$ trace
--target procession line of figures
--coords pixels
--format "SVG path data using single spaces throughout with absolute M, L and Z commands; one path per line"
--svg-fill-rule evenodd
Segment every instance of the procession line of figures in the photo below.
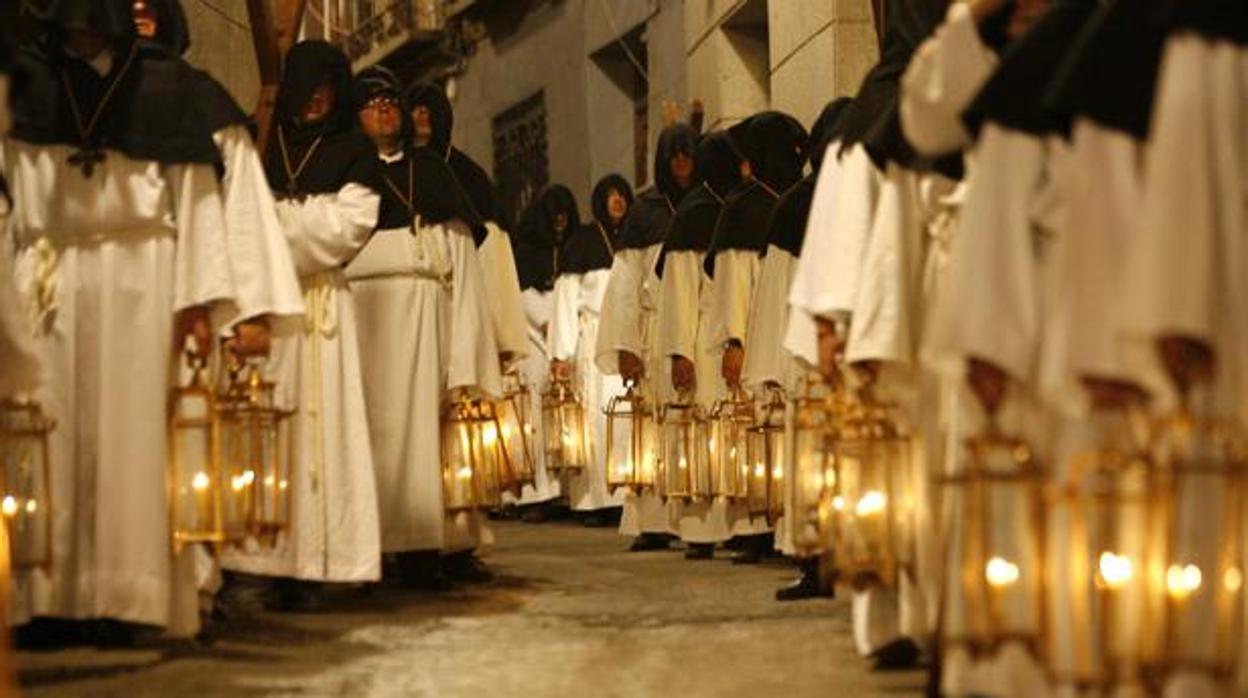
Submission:
M 638 549 L 666 549 L 674 537 L 695 560 L 736 539 L 750 560 L 771 546 L 802 561 L 803 579 L 780 598 L 826 594 L 833 581 L 851 591 L 855 646 L 885 667 L 928 661 L 934 694 L 1234 696 L 1248 692 L 1243 587 L 1248 406 L 1248 242 L 1248 7 L 1240 0 L 897 0 L 888 5 L 880 59 L 854 98 L 831 101 L 809 131 L 791 116 L 769 110 L 711 134 L 672 124 L 658 138 L 653 186 L 635 194 L 618 175 L 599 182 L 587 225 L 567 187 L 547 187 L 511 226 L 485 173 L 451 143 L 452 107 L 436 85 L 403 86 L 380 66 L 352 78 L 346 57 L 326 42 L 300 42 L 287 55 L 268 152 L 255 151 L 243 114 L 212 79 L 180 60 L 188 39 L 177 2 L 51 0 L 43 39 L 0 61 L 14 80 L 13 123 L 0 149 L 9 206 L 0 274 L 0 395 L 22 398 L 5 404 L 4 518 L 15 550 L 9 621 L 111 619 L 192 634 L 224 571 L 280 580 L 279 607 L 307 608 L 319 584 L 375 582 L 387 560 L 404 580 L 427 587 L 487 575 L 472 552 L 491 539 L 480 488 L 456 494 L 457 473 L 501 483 L 507 455 L 485 456 L 503 431 L 535 437 L 507 471 L 519 505 L 563 499 L 578 512 L 624 507 L 620 527 Z M 290 439 L 227 479 L 205 475 L 217 437 L 203 405 L 215 394 L 258 432 Z M 229 490 L 261 491 L 242 534 L 219 546 Z M 22 456 L 32 434 L 46 439 L 46 472 Z

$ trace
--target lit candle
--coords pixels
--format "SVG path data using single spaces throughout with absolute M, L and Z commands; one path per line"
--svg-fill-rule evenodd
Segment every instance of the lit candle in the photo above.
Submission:
M 1177 600 L 1183 600 L 1199 589 L 1203 581 L 1203 574 L 1198 566 L 1191 564 L 1181 566 L 1176 564 L 1169 567 L 1166 573 L 1166 583 L 1169 594 Z
M 985 576 L 987 581 L 992 587 L 1000 589 L 1015 584 L 1020 576 L 1019 566 L 1001 557 L 993 557 L 987 563 L 985 569 Z
M 17 499 L 11 495 L 6 495 L 0 503 L 0 509 L 5 517 L 12 517 L 18 512 L 18 506 Z
M 483 445 L 488 448 L 494 447 L 498 440 L 498 431 L 494 424 L 490 423 L 484 427 L 482 437 Z
M 193 476 L 191 484 L 195 495 L 196 517 L 196 523 L 199 527 L 204 529 L 208 528 L 212 520 L 209 493 L 211 480 L 206 472 L 200 471 Z
M 1243 583 L 1243 575 L 1240 569 L 1232 567 L 1227 569 L 1224 575 L 1224 585 L 1227 590 L 1233 593 L 1240 591 Z
M 1101 578 L 1107 587 L 1111 589 L 1119 589 L 1132 579 L 1133 573 L 1133 564 L 1130 558 L 1110 552 L 1104 552 L 1100 556 L 1098 566 Z
M 856 514 L 860 517 L 865 517 L 874 516 L 882 513 L 885 508 L 887 499 L 883 493 L 873 490 L 869 490 L 858 501 L 855 508 Z

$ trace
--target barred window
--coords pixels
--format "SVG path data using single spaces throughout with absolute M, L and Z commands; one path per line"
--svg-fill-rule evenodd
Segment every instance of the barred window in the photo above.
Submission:
M 549 169 L 546 112 L 543 92 L 539 91 L 495 116 L 493 122 L 494 176 L 503 205 L 511 220 L 517 220 L 521 212 L 549 181 Z

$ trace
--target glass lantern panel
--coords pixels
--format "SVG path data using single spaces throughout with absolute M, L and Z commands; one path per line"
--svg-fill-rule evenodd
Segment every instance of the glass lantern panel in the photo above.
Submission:
M 503 446 L 507 453 L 514 477 L 519 485 L 530 484 L 534 481 L 535 473 L 529 445 L 529 435 L 526 433 L 518 404 L 527 396 L 522 394 L 504 399 L 497 404 L 500 434 Z
M 3 461 L 4 490 L 0 499 L 0 510 L 8 525 L 11 559 L 14 568 L 21 569 L 50 564 L 50 516 L 51 506 L 44 427 L 36 417 L 37 413 L 33 408 L 15 407 L 10 410 L 6 408 L 4 430 L 0 435 L 0 457 Z
M 978 523 L 981 555 L 979 575 L 984 580 L 991 641 L 1007 637 L 1039 637 L 1042 630 L 1042 595 L 1043 508 L 1038 475 L 1018 454 L 1018 447 L 991 447 L 986 450 L 981 465 L 987 475 L 978 487 L 983 519 Z
M 260 475 L 253 453 L 253 435 L 250 429 L 252 421 L 238 411 L 236 406 L 232 405 L 222 412 L 221 429 L 222 462 L 226 486 L 222 498 L 224 523 L 227 537 L 237 540 L 244 537 L 255 515 L 257 481 Z
M 786 517 L 793 517 L 789 524 L 793 527 L 795 542 L 799 550 L 809 555 L 826 551 L 833 536 L 833 524 L 837 500 L 834 496 L 836 477 L 835 465 L 828 432 L 821 428 L 797 428 L 794 434 L 794 453 L 796 460 L 794 469 L 793 502 L 792 510 L 786 512 Z
M 560 449 L 560 459 L 563 467 L 573 469 L 581 469 L 587 465 L 587 450 L 583 409 L 579 402 L 567 402 L 559 410 L 560 415 L 558 436 Z
M 175 536 L 181 541 L 214 540 L 219 534 L 217 516 L 217 498 L 219 491 L 218 473 L 213 462 L 213 439 L 209 398 L 204 394 L 192 393 L 179 396 L 177 408 L 178 418 L 171 447 L 174 451 L 173 495 L 175 499 Z
M 447 422 L 444 428 L 443 448 L 443 472 L 444 506 L 449 513 L 470 510 L 476 506 L 476 466 L 471 422 L 454 414 Z

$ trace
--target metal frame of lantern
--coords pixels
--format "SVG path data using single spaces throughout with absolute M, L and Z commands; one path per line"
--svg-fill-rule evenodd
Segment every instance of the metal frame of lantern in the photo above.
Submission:
M 546 466 L 549 471 L 580 470 L 586 467 L 588 459 L 585 416 L 582 400 L 567 378 L 552 381 L 547 391 L 542 398 L 543 424 L 545 440 Z
M 492 402 L 463 396 L 450 401 L 444 410 L 442 425 L 442 465 L 444 509 L 449 513 L 456 513 L 500 506 L 502 491 L 517 491 L 518 484 L 511 472 L 509 457 L 502 443 L 500 425 Z
M 607 483 L 612 495 L 620 488 L 629 488 L 638 493 L 655 488 L 660 459 L 660 444 L 659 427 L 653 410 L 634 382 L 628 380 L 623 394 L 611 398 L 604 412 L 607 418 L 606 437 L 606 453 Z
M 186 385 L 171 389 L 168 407 L 168 438 L 169 456 L 166 478 L 172 544 L 175 554 L 188 544 L 204 543 L 218 546 L 227 540 L 224 517 L 219 421 L 216 412 L 216 397 L 205 377 L 206 359 L 188 353 L 188 364 L 192 372 Z
M 1163 677 L 1174 672 L 1203 672 L 1219 682 L 1233 683 L 1238 666 L 1244 619 L 1244 490 L 1248 467 L 1248 453 L 1238 429 L 1229 424 L 1180 414 L 1162 420 L 1155 435 L 1156 478 L 1150 519 L 1161 524 L 1152 530 L 1154 558 L 1161 561 L 1146 570 L 1149 592 L 1146 613 L 1160 615 L 1165 632 L 1156 649 L 1160 649 L 1159 672 Z M 1216 536 L 1215 542 L 1203 536 L 1196 545 L 1181 536 L 1198 531 Z M 1201 634 L 1212 631 L 1213 647 L 1202 647 Z
M 759 407 L 759 420 L 748 429 L 746 445 L 745 504 L 749 518 L 765 517 L 768 524 L 774 526 L 784 511 L 783 492 L 785 461 L 785 428 L 786 402 L 783 392 L 777 388 L 771 388 L 769 401 Z
M 708 437 L 707 421 L 700 406 L 690 400 L 681 400 L 665 404 L 659 412 L 659 424 L 661 444 L 661 454 L 657 489 L 661 498 L 688 501 L 703 501 L 714 497 L 714 493 L 709 470 Z
M 223 488 L 224 523 L 227 538 L 237 540 L 249 535 L 275 544 L 278 534 L 290 528 L 292 510 L 292 458 L 286 422 L 297 410 L 278 407 L 274 399 L 275 383 L 264 380 L 259 366 L 238 364 L 230 368 L 230 382 L 217 401 L 216 413 L 220 420 L 221 453 L 223 458 L 224 480 L 230 486 Z
M 48 569 L 52 562 L 52 543 L 51 526 L 52 502 L 49 436 L 55 427 L 55 421 L 45 415 L 37 401 L 0 400 L 0 490 L 3 494 L 0 506 L 8 533 L 10 565 L 12 569 Z
M 793 534 L 796 553 L 804 558 L 828 552 L 832 535 L 833 510 L 831 491 L 835 483 L 833 440 L 836 424 L 843 409 L 843 394 L 824 383 L 822 379 L 813 375 L 805 380 L 793 402 L 794 416 L 793 425 L 794 435 L 793 456 L 795 460 L 792 505 L 786 512 L 786 522 Z
M 1045 596 L 1046 532 L 1046 471 L 1034 457 L 1031 447 L 1022 438 L 1001 434 L 991 423 L 985 433 L 964 440 L 963 468 L 956 474 L 938 479 L 938 483 L 962 490 L 961 559 L 949 562 L 959 566 L 958 589 L 966 615 L 966 627 L 963 633 L 947 633 L 941 640 L 946 647 L 958 646 L 968 648 L 974 656 L 989 653 L 1008 642 L 1022 643 L 1035 657 L 1043 657 L 1047 628 L 1047 605 Z
M 531 417 L 531 397 L 529 387 L 518 372 L 511 372 L 504 375 L 504 397 L 496 406 L 500 433 L 516 483 L 517 489 L 535 482 L 536 468 L 532 441 L 535 431 Z
M 911 439 L 903 434 L 889 415 L 889 407 L 867 399 L 846 406 L 832 438 L 834 477 L 829 485 L 832 501 L 832 536 L 838 572 L 854 586 L 881 585 L 895 589 L 901 569 L 913 563 L 913 532 L 914 498 L 911 468 Z
M 708 427 L 707 454 L 712 490 L 715 496 L 735 500 L 745 499 L 748 494 L 748 481 L 750 474 L 748 451 L 748 432 L 757 422 L 757 413 L 754 400 L 739 388 L 726 398 L 716 402 L 710 410 L 707 421 Z

